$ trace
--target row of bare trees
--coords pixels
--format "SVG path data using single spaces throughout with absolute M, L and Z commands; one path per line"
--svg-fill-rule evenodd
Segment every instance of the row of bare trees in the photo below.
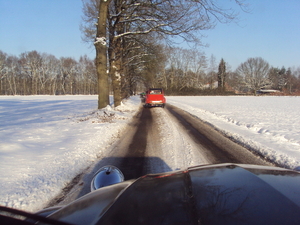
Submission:
M 22 53 L 19 57 L 6 54 L 0 50 L 0 94 L 5 95 L 26 95 L 49 94 L 53 95 L 62 94 L 98 94 L 95 66 L 94 61 L 85 56 L 80 57 L 79 61 L 69 57 L 63 57 L 59 59 L 52 55 L 45 53 L 38 53 L 37 51 L 33 51 Z
M 296 68 L 291 68 L 285 69 L 285 67 L 277 68 L 270 66 L 268 62 L 260 57 L 250 58 L 245 62 L 240 64 L 236 70 L 232 72 L 230 65 L 222 58 L 218 65 L 214 56 L 207 59 L 204 53 L 194 50 L 190 50 L 178 48 L 166 48 L 165 51 L 167 58 L 164 68 L 157 73 L 149 83 L 152 86 L 158 86 L 162 87 L 170 94 L 192 94 L 196 95 L 203 94 L 213 94 L 252 93 L 256 94 L 257 90 L 266 89 L 279 91 L 284 94 L 299 94 L 300 90 L 300 67 Z
M 156 75 L 151 82 L 148 81 L 151 86 L 160 86 L 164 88 L 167 93 L 182 93 L 188 90 L 200 90 L 204 87 L 207 82 L 206 70 L 207 66 L 207 60 L 204 53 L 200 52 L 196 50 L 190 50 L 178 48 L 166 48 L 165 50 L 168 57 L 165 63 L 165 67 L 161 70 Z
M 263 58 L 250 58 L 239 66 L 235 71 L 231 71 L 229 64 L 222 58 L 218 65 L 214 56 L 211 56 L 208 60 L 203 52 L 192 49 L 173 48 L 160 45 L 153 45 L 149 39 L 148 45 L 144 45 L 143 52 L 148 53 L 139 58 L 144 60 L 135 60 L 139 56 L 134 52 L 127 52 L 129 56 L 127 66 L 122 67 L 121 84 L 121 90 L 123 98 L 133 94 L 139 91 L 142 92 L 148 87 L 160 87 L 164 88 L 167 94 L 179 94 L 183 95 L 190 94 L 194 95 L 211 94 L 254 93 L 261 89 L 270 89 L 277 90 L 285 94 L 299 94 L 300 90 L 300 67 L 296 68 L 277 68 L 271 67 Z M 54 95 L 61 94 L 98 94 L 97 83 L 97 77 L 95 61 L 90 59 L 86 56 L 80 57 L 79 61 L 69 57 L 63 57 L 59 59 L 52 55 L 35 51 L 22 53 L 19 57 L 9 55 L 0 51 L 0 91 L 1 95 L 25 95 L 48 94 Z M 109 78 L 109 89 L 111 92 L 112 80 Z
M 138 74 L 142 72 L 147 78 L 147 73 L 156 69 L 152 63 L 160 60 L 160 54 L 156 51 L 164 40 L 169 43 L 176 37 L 178 37 L 185 41 L 196 43 L 201 43 L 198 37 L 202 37 L 197 32 L 213 28 L 220 21 L 225 23 L 230 22 L 236 18 L 236 14 L 228 5 L 232 1 L 227 1 L 226 7 L 219 5 L 216 1 L 212 0 L 145 0 L 83 0 L 84 5 L 83 10 L 84 15 L 81 29 L 84 35 L 84 39 L 89 42 L 93 42 L 96 50 L 96 64 L 98 80 L 99 97 L 98 98 L 98 108 L 102 108 L 109 104 L 108 92 L 109 88 L 109 79 L 111 79 L 115 106 L 118 106 L 126 93 L 121 88 L 130 86 L 129 81 L 130 73 L 134 73 L 133 77 L 136 79 Z M 243 0 L 235 0 L 233 4 L 237 4 L 243 8 L 245 5 Z

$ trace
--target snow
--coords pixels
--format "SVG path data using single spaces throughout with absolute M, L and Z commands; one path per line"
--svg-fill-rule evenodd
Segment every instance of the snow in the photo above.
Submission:
M 94 43 L 95 44 L 100 43 L 102 45 L 106 46 L 106 38 L 104 37 L 97 37 Z
M 0 205 L 31 211 L 42 209 L 48 201 L 58 194 L 65 185 L 75 176 L 90 165 L 97 161 L 97 157 L 105 156 L 105 151 L 116 141 L 141 106 L 139 96 L 134 96 L 124 101 L 121 106 L 114 109 L 108 105 L 105 109 L 97 110 L 97 96 L 0 96 Z M 300 165 L 300 97 L 265 97 L 237 96 L 223 97 L 167 96 L 167 102 L 183 109 L 211 125 L 228 137 L 263 155 L 283 167 L 294 169 Z M 175 147 L 181 142 L 190 151 L 193 147 L 188 144 L 184 135 L 180 136 L 174 131 L 176 127 L 176 123 L 167 123 L 161 119 L 157 122 L 168 126 L 161 126 L 161 133 L 167 134 L 161 139 L 165 141 L 166 155 L 161 157 L 168 158 L 168 165 L 173 169 L 177 169 L 178 161 L 185 166 L 197 163 L 203 163 L 198 155 L 187 154 L 185 158 L 176 155 Z M 162 114 L 159 110 L 154 110 L 155 113 Z M 170 140 L 177 136 L 175 141 Z
M 178 120 L 171 116 L 167 111 L 160 107 L 151 108 L 151 113 L 153 117 L 153 127 L 149 131 L 150 136 L 149 137 L 150 140 L 155 139 L 153 140 L 159 139 L 159 141 L 148 141 L 145 151 L 145 155 L 149 158 L 149 160 L 153 159 L 150 165 L 146 165 L 151 168 L 149 173 L 159 173 L 173 171 L 183 169 L 194 166 L 206 164 L 210 164 L 210 162 L 207 158 L 206 154 L 199 149 L 199 145 L 195 144 L 188 132 L 179 125 Z M 159 158 L 163 163 L 157 163 L 157 159 L 156 161 L 155 158 Z
M 115 110 L 108 106 L 103 110 L 97 110 L 97 96 L 29 96 L 17 97 L 0 97 L 0 193 L 0 205 L 31 211 L 35 211 L 42 208 L 44 203 L 48 201 L 60 192 L 63 187 L 75 176 L 92 163 L 107 147 L 117 139 L 118 133 L 122 132 L 129 120 L 136 112 L 140 104 L 140 100 L 136 98 L 126 102 Z
M 202 97 L 186 96 L 184 97 L 168 97 L 167 102 L 185 110 L 210 124 L 225 135 L 239 143 L 249 148 L 253 151 L 260 153 L 266 158 L 285 168 L 294 169 L 300 165 L 300 97 L 288 97 L 262 96 L 258 97 L 252 96 L 224 96 L 216 97 L 206 96 Z

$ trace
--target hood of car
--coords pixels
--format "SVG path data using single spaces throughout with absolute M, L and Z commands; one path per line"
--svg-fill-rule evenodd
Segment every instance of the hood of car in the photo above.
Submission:
M 220 164 L 216 165 L 206 165 L 188 168 L 187 170 L 144 176 L 125 185 L 116 192 L 116 187 L 122 183 L 106 187 L 95 191 L 90 194 L 94 202 L 100 202 L 110 191 L 114 192 L 113 197 L 102 211 L 100 216 L 96 205 L 89 204 L 88 196 L 73 204 L 73 209 L 81 207 L 82 215 L 78 217 L 79 209 L 76 218 L 83 216 L 86 211 L 93 211 L 96 216 L 85 224 L 298 224 L 300 220 L 300 173 L 293 171 L 275 167 L 266 167 L 251 165 L 229 164 Z M 58 219 L 72 223 L 72 215 L 67 216 L 62 207 Z M 102 195 L 104 189 L 106 194 Z M 89 214 L 90 218 L 94 216 Z

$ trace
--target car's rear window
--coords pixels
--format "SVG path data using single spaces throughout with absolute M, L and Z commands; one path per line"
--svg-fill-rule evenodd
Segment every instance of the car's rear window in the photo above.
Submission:
M 150 94 L 162 94 L 161 90 L 150 90 Z

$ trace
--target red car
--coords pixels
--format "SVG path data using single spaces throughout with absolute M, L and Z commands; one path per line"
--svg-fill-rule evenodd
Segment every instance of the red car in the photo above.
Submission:
M 166 100 L 164 96 L 164 92 L 162 88 L 151 88 L 146 92 L 145 101 L 144 107 L 153 107 L 157 106 L 164 107 L 166 102 Z

